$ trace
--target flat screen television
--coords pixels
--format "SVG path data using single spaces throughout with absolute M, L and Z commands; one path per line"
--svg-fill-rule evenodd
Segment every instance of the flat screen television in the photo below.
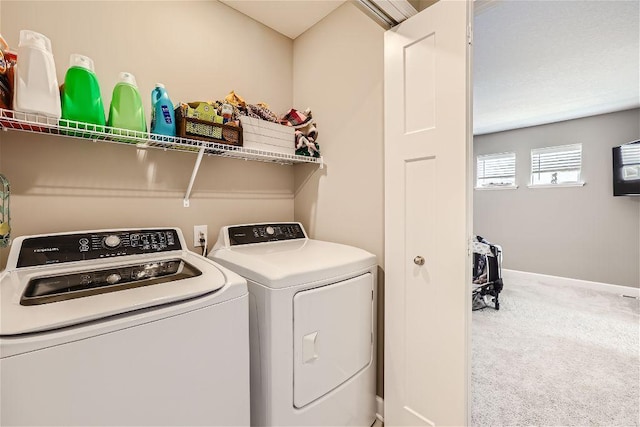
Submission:
M 614 196 L 629 196 L 633 195 L 640 196 L 640 140 L 638 140 L 612 148 L 613 168 L 613 190 Z

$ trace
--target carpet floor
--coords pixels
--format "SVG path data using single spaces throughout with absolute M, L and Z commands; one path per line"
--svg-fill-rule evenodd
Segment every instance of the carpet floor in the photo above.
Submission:
M 514 284 L 505 279 L 505 286 L 500 296 L 501 305 L 499 311 L 489 308 L 473 312 L 472 331 L 472 426 L 640 426 L 640 302 L 636 299 L 624 298 L 617 295 L 571 286 L 554 286 L 540 282 L 520 283 Z

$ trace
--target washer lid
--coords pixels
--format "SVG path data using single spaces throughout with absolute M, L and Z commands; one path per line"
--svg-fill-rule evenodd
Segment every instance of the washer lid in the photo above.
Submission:
M 334 278 L 369 268 L 377 264 L 375 255 L 361 249 L 350 246 L 334 243 L 308 239 L 292 240 L 249 245 L 224 247 L 211 253 L 210 257 L 224 266 L 248 279 L 274 289 L 279 289 L 322 280 Z
M 60 328 L 133 311 L 176 302 L 215 292 L 227 283 L 225 276 L 215 264 L 197 255 L 184 251 L 174 251 L 152 256 L 146 255 L 130 256 L 123 259 L 96 260 L 91 262 L 74 263 L 7 270 L 0 275 L 0 335 L 5 336 L 36 332 Z

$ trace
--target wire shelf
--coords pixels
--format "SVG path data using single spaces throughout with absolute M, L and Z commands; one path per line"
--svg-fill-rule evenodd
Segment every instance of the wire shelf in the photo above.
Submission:
M 94 141 L 131 145 L 141 148 L 147 148 L 196 153 L 204 152 L 202 154 L 231 158 L 282 164 L 309 163 L 317 164 L 323 167 L 323 159 L 268 151 L 251 148 L 238 147 L 225 144 L 178 137 L 172 137 L 105 126 L 90 124 L 63 119 L 52 118 L 40 114 L 19 112 L 0 108 L 0 127 L 4 130 L 16 130 L 34 133 L 56 135 L 64 137 Z

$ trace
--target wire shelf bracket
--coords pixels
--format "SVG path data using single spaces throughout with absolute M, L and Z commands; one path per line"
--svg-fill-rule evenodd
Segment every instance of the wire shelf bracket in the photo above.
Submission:
M 189 200 L 194 183 L 205 151 L 203 146 L 199 151 L 190 180 L 183 201 L 183 206 L 187 209 L 190 205 L 190 200 Z

